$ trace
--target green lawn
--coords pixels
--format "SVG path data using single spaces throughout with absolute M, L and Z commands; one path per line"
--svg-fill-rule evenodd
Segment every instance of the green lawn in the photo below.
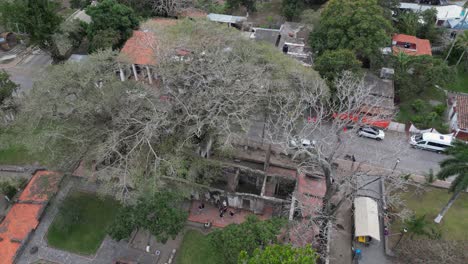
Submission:
M 468 72 L 462 72 L 460 69 L 457 73 L 455 81 L 447 86 L 447 89 L 454 91 L 468 93 Z
M 449 200 L 452 194 L 446 190 L 437 188 L 427 187 L 427 191 L 419 195 L 416 192 L 412 191 L 407 192 L 402 195 L 404 200 L 406 201 L 407 207 L 414 211 L 417 216 L 426 214 L 426 218 L 430 224 L 432 226 L 441 228 L 443 239 L 452 240 L 468 240 L 468 194 L 466 193 L 461 194 L 444 217 L 440 225 L 435 224 L 433 221 L 441 209 Z M 394 232 L 398 231 L 400 224 L 395 224 L 397 225 L 392 227 Z
M 24 165 L 31 164 L 35 161 L 37 161 L 41 162 L 42 158 L 39 156 L 34 155 L 28 152 L 28 151 L 25 146 L 19 145 L 11 145 L 5 148 L 1 149 L 0 150 L 0 164 L 15 165 Z
M 120 207 L 118 202 L 111 198 L 101 198 L 93 194 L 81 192 L 75 192 L 67 197 L 64 204 L 73 206 L 67 206 L 68 210 L 65 214 L 60 212 L 54 220 L 47 234 L 47 240 L 49 245 L 56 248 L 76 253 L 87 255 L 95 254 L 106 234 L 106 229 L 116 215 Z
M 198 231 L 192 230 L 188 230 L 185 234 L 178 254 L 175 263 L 180 264 L 216 264 L 223 263 L 222 257 L 215 251 L 211 245 L 209 240 L 205 235 Z

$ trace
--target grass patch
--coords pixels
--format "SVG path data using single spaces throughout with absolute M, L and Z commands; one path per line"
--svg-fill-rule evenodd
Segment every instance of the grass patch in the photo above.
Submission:
M 185 234 L 178 254 L 175 263 L 182 264 L 216 264 L 223 263 L 222 255 L 218 253 L 211 244 L 207 236 L 198 231 L 194 230 L 188 230 Z
M 429 223 L 429 228 L 433 227 L 442 229 L 442 239 L 449 240 L 468 240 L 468 222 L 466 221 L 468 218 L 468 194 L 466 193 L 461 194 L 444 217 L 441 224 L 435 224 L 433 220 L 449 200 L 452 195 L 447 190 L 430 187 L 426 187 L 426 191 L 422 193 L 418 193 L 412 190 L 402 194 L 402 197 L 406 202 L 407 207 L 411 209 L 417 216 L 425 215 Z M 402 223 L 395 223 L 392 227 L 393 232 L 399 232 L 401 229 Z
M 457 72 L 456 77 L 453 83 L 449 84 L 446 89 L 457 92 L 461 92 L 468 93 L 468 72 L 465 72 L 460 69 Z
M 31 164 L 36 161 L 43 162 L 42 155 L 35 155 L 30 153 L 25 146 L 21 145 L 14 144 L 7 147 L 3 149 L 0 149 L 0 164 L 16 165 L 20 165 Z
M 75 192 L 68 196 L 63 203 L 58 214 L 51 225 L 47 234 L 47 240 L 49 245 L 56 248 L 76 253 L 88 255 L 95 254 L 107 232 L 107 228 L 117 214 L 120 204 L 115 200 L 109 197 L 103 198 L 98 197 L 94 194 L 79 192 Z

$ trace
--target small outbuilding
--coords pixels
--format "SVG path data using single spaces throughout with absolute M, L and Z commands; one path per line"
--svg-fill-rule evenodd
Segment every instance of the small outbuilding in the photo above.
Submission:
M 355 233 L 355 237 L 360 241 L 367 241 L 369 237 L 370 237 L 380 242 L 380 228 L 379 221 L 378 206 L 377 202 L 373 199 L 368 197 L 357 197 L 354 201 L 354 211 Z

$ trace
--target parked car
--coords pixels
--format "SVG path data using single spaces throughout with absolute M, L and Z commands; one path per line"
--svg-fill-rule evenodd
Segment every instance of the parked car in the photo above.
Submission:
M 312 141 L 308 139 L 302 138 L 304 139 L 302 139 L 295 138 L 291 140 L 289 144 L 290 146 L 291 147 L 296 149 L 301 148 L 309 148 L 313 146 L 316 143 L 313 139 Z
M 358 136 L 363 137 L 365 137 L 375 139 L 378 141 L 383 140 L 385 136 L 385 134 L 383 130 L 368 126 L 363 127 L 359 128 L 357 132 Z
M 423 149 L 438 152 L 436 153 L 441 153 L 451 146 L 453 139 L 453 137 L 449 135 L 441 135 L 441 134 L 426 132 L 428 133 L 417 134 L 419 135 L 413 135 L 410 140 L 410 143 L 413 148 Z

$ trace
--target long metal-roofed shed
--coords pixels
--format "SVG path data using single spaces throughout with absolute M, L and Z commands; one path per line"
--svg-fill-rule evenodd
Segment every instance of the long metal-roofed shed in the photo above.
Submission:
M 222 23 L 226 23 L 229 25 L 237 24 L 241 24 L 242 22 L 247 21 L 247 17 L 240 16 L 236 16 L 220 14 L 211 13 L 207 15 L 207 18 L 211 21 Z
M 354 209 L 355 231 L 355 237 L 371 237 L 376 240 L 380 241 L 380 229 L 378 211 L 378 207 L 377 203 L 374 199 L 367 197 L 357 197 L 354 201 Z

